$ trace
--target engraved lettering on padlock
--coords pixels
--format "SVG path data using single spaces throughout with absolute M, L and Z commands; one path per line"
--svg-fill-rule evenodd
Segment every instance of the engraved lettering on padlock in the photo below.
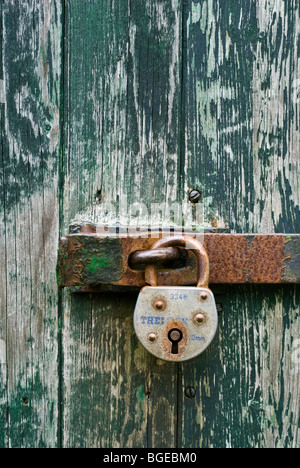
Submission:
M 147 286 L 141 290 L 134 313 L 134 324 L 136 333 L 143 346 L 151 353 L 160 359 L 175 362 L 179 362 L 191 359 L 199 355 L 209 346 L 215 335 L 218 324 L 218 314 L 213 294 L 208 288 L 208 257 L 202 245 L 196 252 L 198 263 L 198 282 L 197 287 L 162 287 L 156 286 L 156 279 L 154 280 L 155 286 Z M 194 239 L 179 237 L 161 240 L 154 245 L 166 246 L 170 245 L 183 246 L 186 242 L 194 247 L 198 245 Z M 150 275 L 152 279 L 156 277 L 156 271 L 154 276 Z M 148 338 L 156 336 L 155 340 Z

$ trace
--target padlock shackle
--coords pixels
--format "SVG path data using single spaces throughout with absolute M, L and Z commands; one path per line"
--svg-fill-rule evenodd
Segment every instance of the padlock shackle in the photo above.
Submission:
M 187 249 L 191 249 L 196 257 L 197 261 L 197 287 L 208 287 L 209 281 L 209 258 L 207 253 L 203 245 L 193 237 L 182 235 L 184 236 L 175 236 L 164 239 L 165 238 L 161 239 L 154 244 L 151 249 L 152 250 L 158 249 L 164 247 L 183 247 Z M 145 276 L 146 282 L 152 286 L 157 286 L 157 269 L 156 265 L 152 264 L 146 266 L 145 272 Z

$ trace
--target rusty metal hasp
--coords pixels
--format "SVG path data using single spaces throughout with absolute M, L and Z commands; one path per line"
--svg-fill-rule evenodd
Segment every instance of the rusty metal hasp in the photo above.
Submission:
M 161 286 L 187 286 L 197 284 L 197 263 L 192 251 L 173 244 L 167 246 L 157 243 L 157 248 L 152 249 L 158 238 L 165 237 L 163 233 L 145 232 L 138 236 L 131 237 L 126 232 L 111 236 L 109 232 L 99 234 L 94 226 L 84 225 L 74 233 L 63 237 L 60 241 L 58 268 L 58 281 L 60 287 L 69 287 L 75 292 L 99 292 L 112 289 L 122 290 L 139 289 L 145 286 L 145 268 L 149 265 L 153 266 L 147 269 L 146 276 L 153 275 L 153 269 L 156 264 L 158 281 Z M 203 235 L 203 246 L 208 254 L 210 262 L 210 284 L 242 284 L 246 283 L 265 284 L 296 284 L 300 282 L 300 235 L 272 234 L 242 234 L 208 233 Z M 185 232 L 184 235 L 193 237 L 196 233 Z

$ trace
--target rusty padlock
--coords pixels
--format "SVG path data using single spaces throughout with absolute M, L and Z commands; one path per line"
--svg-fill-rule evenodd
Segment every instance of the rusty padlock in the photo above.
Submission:
M 143 288 L 140 292 L 134 314 L 134 325 L 135 331 L 142 345 L 151 353 L 161 360 L 177 362 L 185 361 L 194 358 L 203 352 L 211 343 L 216 333 L 218 325 L 218 315 L 214 295 L 208 287 L 209 279 L 209 261 L 207 253 L 202 244 L 192 237 L 186 236 L 175 236 L 165 239 L 161 239 L 153 245 L 152 249 L 157 249 L 165 247 L 181 247 L 193 249 L 198 263 L 198 276 L 197 287 L 165 286 L 157 286 L 157 270 L 155 265 L 148 265 L 145 272 L 146 280 L 150 285 Z

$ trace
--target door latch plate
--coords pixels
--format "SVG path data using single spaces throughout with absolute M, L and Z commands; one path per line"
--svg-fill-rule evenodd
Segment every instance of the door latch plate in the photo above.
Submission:
M 153 245 L 163 234 L 151 232 L 141 233 L 141 237 L 131 237 L 124 233 L 110 237 L 108 228 L 108 235 L 98 234 L 97 229 L 89 225 L 83 225 L 80 232 L 67 235 L 61 238 L 60 242 L 58 266 L 58 282 L 60 287 L 70 287 L 73 292 L 98 292 L 110 290 L 137 290 L 145 286 L 145 275 L 139 264 L 136 270 L 130 263 L 131 256 L 134 252 L 150 250 Z M 223 284 L 295 284 L 300 283 L 300 235 L 274 234 L 246 234 L 204 233 L 203 238 L 203 243 L 210 260 L 210 284 L 214 285 Z M 185 264 L 175 269 L 165 268 L 159 269 L 158 274 L 159 284 L 167 286 L 181 285 L 188 286 L 196 283 L 197 275 L 195 258 L 191 252 L 187 251 Z M 184 232 L 193 237 L 196 233 Z

